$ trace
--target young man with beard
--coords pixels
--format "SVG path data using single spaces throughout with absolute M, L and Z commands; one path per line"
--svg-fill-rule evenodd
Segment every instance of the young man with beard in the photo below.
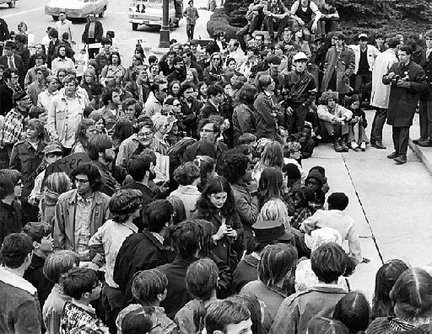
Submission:
M 186 79 L 186 72 L 183 60 L 183 58 L 179 56 L 176 56 L 173 61 L 174 65 L 174 71 L 170 73 L 167 77 L 168 82 L 171 82 L 175 80 L 182 82 Z
M 91 261 L 97 261 L 96 253 L 89 248 L 89 240 L 97 230 L 109 218 L 109 202 L 110 198 L 105 194 L 99 191 L 101 184 L 101 176 L 96 166 L 92 163 L 85 163 L 77 167 L 72 171 L 71 176 L 76 188 L 60 195 L 56 206 L 54 228 L 53 232 L 55 249 L 71 250 L 77 253 L 85 266 L 97 269 L 99 267 Z
M 115 154 L 112 139 L 108 135 L 104 134 L 100 134 L 95 136 L 94 136 L 89 140 L 87 150 L 89 156 L 93 163 L 98 169 L 101 175 L 101 179 L 102 183 L 99 191 L 111 197 L 114 194 L 115 190 L 119 188 L 119 183 L 115 179 L 112 174 L 111 165 L 115 158 Z
M 187 83 L 181 86 L 181 94 L 182 98 L 181 105 L 181 113 L 182 117 L 179 119 L 178 126 L 181 131 L 185 131 L 187 136 L 197 138 L 196 128 L 197 126 L 197 117 L 199 113 L 202 106 L 202 103 L 197 100 L 194 96 L 194 92 L 195 88 L 192 84 Z

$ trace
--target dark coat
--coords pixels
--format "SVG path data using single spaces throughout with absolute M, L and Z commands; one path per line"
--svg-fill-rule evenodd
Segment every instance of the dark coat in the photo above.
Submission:
M 244 259 L 240 261 L 234 273 L 233 280 L 233 287 L 236 293 L 239 293 L 242 288 L 248 283 L 258 279 L 258 270 L 259 260 L 251 255 L 246 255 Z
M 20 55 L 15 54 L 14 57 L 14 61 L 15 65 L 18 70 L 19 74 L 19 81 L 22 86 L 23 86 L 24 81 L 27 70 L 23 60 Z M 8 59 L 6 55 L 0 57 L 0 65 L 3 65 L 5 69 L 9 68 Z
M 193 137 L 197 137 L 197 117 L 199 113 L 202 106 L 201 102 L 194 98 L 190 107 L 188 105 L 184 99 L 181 103 L 181 112 L 182 116 L 179 120 L 179 127 L 181 131 L 186 131 L 187 135 Z
M 183 160 L 186 162 L 190 161 L 194 161 L 197 156 L 197 152 L 200 148 L 200 146 L 204 144 L 205 146 L 208 142 L 201 140 L 200 140 L 198 141 L 187 148 L 183 156 Z M 207 155 L 217 160 L 222 154 L 224 152 L 228 150 L 228 147 L 222 142 L 218 142 L 216 148 L 213 152 L 207 151 Z
M 277 125 L 277 119 L 274 114 L 278 107 L 276 99 L 273 94 L 272 98 L 268 96 L 262 91 L 257 97 L 254 103 L 255 115 L 255 126 L 256 130 L 255 134 L 259 140 L 261 138 L 266 138 L 274 140 L 276 139 Z
M 427 88 L 427 84 L 424 70 L 414 62 L 411 61 L 407 66 L 400 62 L 393 64 L 386 75 L 383 76 L 383 84 L 392 84 L 390 92 L 389 103 L 387 114 L 387 124 L 397 127 L 407 127 L 411 126 L 418 102 L 420 93 Z M 398 87 L 392 83 L 388 76 L 392 71 L 401 78 L 407 77 L 410 87 L 406 88 Z
M 2 80 L 0 82 L 0 115 L 4 116 L 5 115 L 12 109 L 13 105 L 12 99 L 13 93 L 12 89 L 9 88 L 6 83 Z
M 0 244 L 2 244 L 5 237 L 12 233 L 19 233 L 24 224 L 24 218 L 22 209 L 21 204 L 17 201 L 13 201 L 11 205 L 7 204 L 0 200 Z
M 205 105 L 202 108 L 200 112 L 200 119 L 206 119 L 210 117 L 212 115 L 220 115 L 219 109 L 213 104 L 211 102 L 207 101 Z
M 166 314 L 169 318 L 174 319 L 175 314 L 189 301 L 193 298 L 188 292 L 186 286 L 185 279 L 187 270 L 190 264 L 197 260 L 196 258 L 185 259 L 177 258 L 172 262 L 158 267 L 161 271 L 165 273 L 168 279 L 167 295 L 164 301 L 162 301 L 161 306 L 164 307 Z
M 48 280 L 45 276 L 43 272 L 43 268 L 45 261 L 45 259 L 34 254 L 33 254 L 30 266 L 25 272 L 23 278 L 27 280 L 37 289 L 38 297 L 40 304 L 42 309 L 45 302 L 51 292 L 51 291 L 54 286 L 54 284 Z
M 125 305 L 132 299 L 131 290 L 132 279 L 135 273 L 142 270 L 152 269 L 170 262 L 174 259 L 174 253 L 159 242 L 151 232 L 147 228 L 141 233 L 134 233 L 127 237 L 119 250 L 114 269 L 114 281 L 118 284 L 123 296 L 123 305 Z
M 108 167 L 102 163 L 98 161 L 92 161 L 93 165 L 95 165 L 98 169 L 101 175 L 101 179 L 102 183 L 100 187 L 99 191 L 111 197 L 119 186 L 118 182 L 116 181 Z
M 421 93 L 420 98 L 420 99 L 424 101 L 428 101 L 432 100 L 432 52 L 430 53 L 428 58 L 426 58 L 426 50 L 422 50 L 421 57 L 421 62 L 420 64 L 425 72 L 425 74 L 426 80 L 428 84 L 428 88 Z
M 95 27 L 94 42 L 96 43 L 100 43 L 102 39 L 103 35 L 103 27 L 101 22 L 97 20 L 95 20 Z M 86 44 L 92 43 L 91 42 L 88 36 L 88 32 L 90 24 L 90 22 L 87 22 L 84 29 L 82 36 L 82 42 Z

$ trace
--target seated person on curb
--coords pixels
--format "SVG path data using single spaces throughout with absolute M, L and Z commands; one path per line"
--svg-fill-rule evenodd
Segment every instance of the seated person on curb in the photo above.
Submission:
M 336 229 L 341 235 L 343 240 L 347 240 L 349 244 L 349 255 L 355 259 L 357 263 L 365 262 L 369 262 L 369 260 L 362 257 L 361 252 L 360 239 L 355 227 L 355 221 L 343 212 L 348 205 L 349 201 L 348 197 L 343 193 L 339 193 L 335 192 L 330 195 L 327 200 L 328 206 L 328 210 L 319 210 L 313 215 L 305 220 L 302 224 L 300 228 L 303 232 L 310 234 L 310 232 L 318 228 L 328 227 Z
M 348 148 L 346 144 L 349 131 L 349 121 L 352 116 L 352 112 L 339 104 L 338 103 L 338 92 L 328 91 L 322 94 L 320 104 L 318 105 L 317 112 L 322 125 L 326 130 L 332 142 L 336 152 L 348 152 Z
M 299 334 L 306 333 L 309 320 L 316 316 L 331 317 L 337 302 L 348 293 L 337 285 L 339 277 L 344 274 L 347 266 L 347 257 L 343 249 L 335 243 L 331 242 L 323 245 L 316 249 L 311 255 L 311 263 L 312 269 L 318 278 L 318 284 L 314 287 L 306 291 L 296 293 L 286 298 L 282 303 L 278 311 L 269 334 L 278 334 L 282 333 L 289 334 Z

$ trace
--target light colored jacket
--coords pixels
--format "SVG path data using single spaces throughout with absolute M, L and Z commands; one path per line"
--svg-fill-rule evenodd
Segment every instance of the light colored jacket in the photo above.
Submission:
M 61 93 L 53 98 L 52 103 L 48 105 L 48 110 L 47 129 L 52 141 L 59 140 L 61 145 L 68 148 L 72 147 L 75 141 L 75 134 L 77 131 L 79 124 L 83 118 L 83 113 L 86 106 L 85 98 L 81 94 L 76 94 L 74 98 L 70 98 Z
M 371 106 L 386 109 L 388 108 L 391 85 L 387 85 L 383 84 L 382 80 L 383 76 L 387 74 L 392 65 L 399 61 L 398 60 L 395 53 L 393 49 L 388 49 L 382 53 L 377 57 L 375 61 L 374 66 L 372 73 L 372 80 L 371 103 L 370 101 Z
M 75 239 L 75 226 L 79 223 L 75 221 L 77 200 L 77 190 L 73 189 L 65 193 L 61 194 L 56 205 L 54 229 L 53 233 L 54 237 L 54 245 L 55 249 L 66 250 L 72 250 L 74 251 L 78 249 L 78 240 Z M 98 191 L 95 191 L 90 216 L 90 235 L 93 236 L 101 225 L 102 226 L 109 216 L 109 203 L 110 197 Z M 92 260 L 94 257 L 93 253 Z
M 196 210 L 196 203 L 199 198 L 201 194 L 196 186 L 190 185 L 185 186 L 179 185 L 178 189 L 174 190 L 176 191 L 171 192 L 170 196 L 177 196 L 183 203 L 185 208 L 186 214 L 186 219 L 190 219 L 192 212 Z
M 367 44 L 367 59 L 369 66 L 369 70 L 372 71 L 374 66 L 375 61 L 378 56 L 380 53 L 378 49 L 375 46 Z M 354 51 L 355 57 L 355 65 L 354 74 L 357 74 L 359 68 L 360 56 L 361 54 L 360 45 L 350 45 L 349 48 L 350 48 Z
M 319 119 L 320 119 L 327 122 L 333 122 L 336 118 L 340 118 L 344 116 L 345 116 L 348 121 L 352 118 L 352 112 L 348 109 L 345 108 L 338 104 L 337 104 L 334 110 L 332 110 L 326 105 L 318 105 L 317 112 Z

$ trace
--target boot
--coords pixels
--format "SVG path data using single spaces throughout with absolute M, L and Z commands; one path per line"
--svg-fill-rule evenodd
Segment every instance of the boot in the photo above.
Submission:
M 344 137 L 343 136 L 340 140 L 340 144 L 343 150 L 343 152 L 348 152 L 349 150 L 349 149 L 346 143 L 346 138 Z
M 333 144 L 334 150 L 337 152 L 343 152 L 343 149 L 340 144 L 338 140 L 333 136 L 331 137 Z

